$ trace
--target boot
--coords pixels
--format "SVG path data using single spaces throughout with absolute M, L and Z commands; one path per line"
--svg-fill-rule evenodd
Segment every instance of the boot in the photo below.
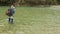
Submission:
M 11 24 L 13 24 L 13 19 L 11 19 Z
M 9 24 L 11 20 L 9 17 L 8 20 Z

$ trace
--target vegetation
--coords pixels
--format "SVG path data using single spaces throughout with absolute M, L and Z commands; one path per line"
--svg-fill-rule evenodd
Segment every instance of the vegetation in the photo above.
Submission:
M 16 11 L 14 15 L 14 24 L 8 24 L 7 19 L 8 18 L 5 14 L 5 11 L 9 8 L 4 6 L 2 7 L 1 5 L 0 10 L 0 34 L 59 34 L 60 33 L 60 9 L 58 8 L 60 8 L 60 7 L 55 8 L 56 7 L 52 8 L 54 7 L 46 7 L 42 8 L 40 7 L 41 8 L 37 7 L 18 7 L 17 6 Z M 59 10 L 58 10 L 58 9 L 59 9 Z
M 0 0 L 0 6 L 1 4 L 3 5 L 4 4 L 4 5 L 10 5 L 11 4 L 19 5 L 19 6 L 24 5 L 25 6 L 25 5 L 28 5 L 28 6 L 36 6 L 36 5 L 56 5 L 60 3 L 60 0 Z M 2 4 L 2 3 L 4 3 Z

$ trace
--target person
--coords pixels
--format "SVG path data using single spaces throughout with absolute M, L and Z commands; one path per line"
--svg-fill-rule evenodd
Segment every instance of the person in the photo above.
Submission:
M 9 16 L 8 21 L 9 23 L 13 23 L 13 16 L 15 12 L 15 8 L 12 4 L 8 10 L 9 15 L 8 13 L 7 15 Z

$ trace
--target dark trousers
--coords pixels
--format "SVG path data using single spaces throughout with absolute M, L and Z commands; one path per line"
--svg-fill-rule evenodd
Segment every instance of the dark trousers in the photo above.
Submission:
M 8 21 L 9 23 L 13 23 L 13 16 L 9 16 Z

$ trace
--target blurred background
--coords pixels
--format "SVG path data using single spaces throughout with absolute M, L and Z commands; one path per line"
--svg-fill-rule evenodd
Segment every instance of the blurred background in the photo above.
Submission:
M 60 0 L 0 0 L 0 6 L 7 6 L 13 4 L 17 6 L 40 6 L 41 5 L 46 6 L 49 5 L 47 6 L 54 5 L 59 5 L 60 4 Z
M 60 0 L 0 0 L 0 34 L 60 34 Z M 16 11 L 14 15 L 14 24 L 9 24 L 8 21 L 8 16 L 5 15 L 7 14 L 5 14 L 7 10 L 9 7 L 8 6 L 12 5 L 12 4 L 16 6 L 15 8 L 16 10 L 14 11 Z

